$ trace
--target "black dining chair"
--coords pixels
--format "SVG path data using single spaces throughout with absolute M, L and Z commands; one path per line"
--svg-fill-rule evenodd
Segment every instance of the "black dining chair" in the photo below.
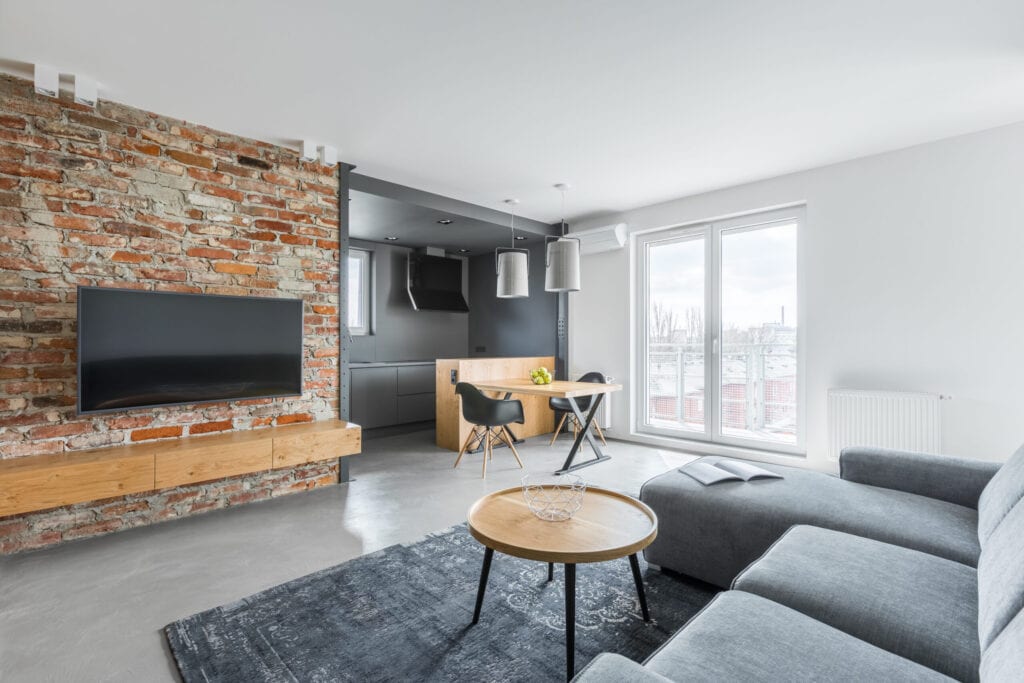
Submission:
M 554 397 L 549 400 L 549 405 L 552 410 L 561 411 L 563 415 L 548 446 L 554 444 L 567 420 L 572 427 L 574 438 L 578 433 L 581 425 L 573 412 L 567 398 Z M 576 381 L 595 383 L 607 383 L 605 376 L 599 372 L 588 372 Z M 590 409 L 593 397 L 588 395 L 574 399 L 581 413 L 586 414 Z M 596 418 L 592 424 L 603 444 L 608 445 Z
M 487 462 L 493 456 L 493 444 L 505 442 L 511 450 L 521 469 L 523 465 L 506 425 L 514 422 L 520 424 L 524 423 L 524 415 L 522 403 L 518 400 L 505 400 L 489 398 L 473 385 L 466 382 L 461 382 L 456 385 L 456 392 L 461 398 L 461 408 L 464 419 L 472 425 L 472 430 L 463 444 L 454 465 L 457 469 L 464 452 L 483 446 L 483 461 L 482 478 L 486 477 Z

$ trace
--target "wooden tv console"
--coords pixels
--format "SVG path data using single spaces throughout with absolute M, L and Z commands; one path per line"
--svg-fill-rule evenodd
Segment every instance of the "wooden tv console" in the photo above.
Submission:
M 293 425 L 81 451 L 54 455 L 0 460 L 0 517 L 48 509 L 274 469 L 279 469 L 356 454 L 361 451 L 361 427 L 338 419 L 298 425 Z

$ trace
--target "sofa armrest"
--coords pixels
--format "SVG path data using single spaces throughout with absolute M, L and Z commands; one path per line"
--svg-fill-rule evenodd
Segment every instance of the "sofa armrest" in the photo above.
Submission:
M 621 655 L 610 653 L 602 653 L 596 657 L 572 679 L 573 683 L 620 683 L 624 681 L 639 683 L 672 683 L 670 679 L 649 670 L 637 663 Z
M 908 492 L 976 509 L 981 492 L 999 469 L 1002 464 L 965 458 L 868 447 L 847 447 L 840 454 L 840 475 L 842 479 L 863 484 Z

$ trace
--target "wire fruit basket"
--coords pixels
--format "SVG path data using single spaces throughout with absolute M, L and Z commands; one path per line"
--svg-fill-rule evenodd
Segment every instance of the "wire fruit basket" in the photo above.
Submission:
M 582 508 L 586 484 L 582 478 L 575 475 L 567 474 L 562 476 L 540 475 L 527 475 L 523 477 L 522 484 L 524 498 L 530 510 L 540 519 L 553 522 L 566 521 Z

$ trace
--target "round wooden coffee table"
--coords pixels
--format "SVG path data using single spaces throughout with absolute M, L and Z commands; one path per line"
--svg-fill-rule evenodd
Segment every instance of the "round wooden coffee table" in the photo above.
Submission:
M 638 500 L 609 490 L 593 487 L 586 488 L 582 508 L 570 520 L 558 522 L 545 521 L 535 516 L 528 507 L 521 486 L 495 492 L 476 501 L 469 511 L 468 526 L 472 536 L 486 547 L 472 624 L 478 624 L 491 562 L 495 551 L 514 556 L 548 563 L 548 580 L 552 580 L 554 563 L 564 564 L 565 581 L 567 680 L 574 676 L 575 596 L 575 564 L 599 562 L 628 557 L 637 591 L 644 621 L 650 620 L 637 554 L 651 543 L 657 535 L 657 517 L 650 508 Z

